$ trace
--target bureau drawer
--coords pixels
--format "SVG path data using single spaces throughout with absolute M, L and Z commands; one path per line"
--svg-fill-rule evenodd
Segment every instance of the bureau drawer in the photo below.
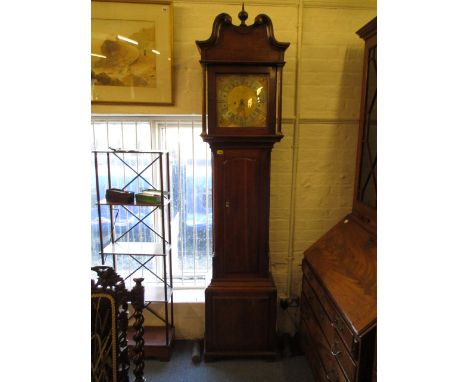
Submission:
M 319 283 L 306 261 L 304 259 L 303 264 L 303 272 L 304 276 L 321 303 L 329 318 L 331 324 L 339 334 L 347 348 L 352 353 L 354 340 L 354 336 L 351 330 L 347 325 L 341 315 L 336 309 L 324 290 Z
M 328 352 L 338 361 L 349 380 L 354 381 L 356 370 L 356 366 L 349 353 L 343 344 L 341 339 L 328 322 L 328 335 L 332 336 L 323 340 L 329 348 Z M 312 340 L 317 336 L 315 333 L 320 332 L 321 328 L 314 329 L 314 326 L 320 326 L 318 322 L 319 321 L 313 312 L 313 309 L 310 305 L 307 300 L 304 300 L 301 311 L 301 322 L 305 322 L 305 328 L 309 327 L 313 330 L 308 330 L 307 334 L 313 335 Z M 324 337 L 328 337 L 326 333 Z
M 350 381 L 354 381 L 356 373 L 356 365 L 348 351 L 343 344 L 340 337 L 336 334 L 333 343 L 332 341 L 331 350 L 331 355 L 338 361 L 342 368 L 345 374 Z
M 318 382 L 327 381 L 326 372 L 318 356 L 314 350 L 313 351 L 313 346 L 311 342 L 306 324 L 302 320 L 300 329 L 301 333 L 301 345 L 307 359 L 312 369 L 314 376 Z
M 303 278 L 303 286 L 302 290 L 303 294 L 303 301 L 306 301 L 306 305 L 308 303 L 326 338 L 329 344 L 332 344 L 335 338 L 335 331 L 328 317 L 317 296 L 308 282 L 306 278 Z
M 304 322 L 300 324 L 302 328 L 301 330 L 303 334 L 305 333 L 306 340 L 305 341 L 316 354 L 324 370 L 322 372 L 325 376 L 324 381 L 337 382 L 350 382 L 343 373 L 338 363 L 332 355 L 330 348 L 323 335 L 317 325 L 309 325 Z

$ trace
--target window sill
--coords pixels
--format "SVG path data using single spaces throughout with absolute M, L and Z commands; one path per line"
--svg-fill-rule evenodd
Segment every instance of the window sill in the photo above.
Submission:
M 205 289 L 177 289 L 173 291 L 173 296 L 174 300 L 173 300 L 175 304 L 180 303 L 204 303 L 205 301 Z

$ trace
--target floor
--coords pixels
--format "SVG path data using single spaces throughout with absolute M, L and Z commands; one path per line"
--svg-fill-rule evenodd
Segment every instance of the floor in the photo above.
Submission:
M 311 370 L 304 356 L 303 355 L 279 358 L 277 361 L 259 360 L 220 360 L 208 363 L 202 362 L 195 364 L 192 361 L 192 342 L 188 341 L 176 341 L 174 351 L 170 362 L 162 362 L 155 360 L 145 360 L 145 376 L 147 382 L 165 382 L 245 382 L 300 382 L 304 381 L 313 382 L 314 380 Z

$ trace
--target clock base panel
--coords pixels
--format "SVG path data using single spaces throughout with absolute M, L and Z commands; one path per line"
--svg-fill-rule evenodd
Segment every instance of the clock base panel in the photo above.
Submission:
M 213 281 L 205 292 L 205 345 L 204 358 L 206 362 L 218 358 L 242 357 L 247 358 L 255 357 L 270 358 L 275 358 L 277 354 L 276 349 L 276 312 L 277 290 L 271 277 L 262 279 Z

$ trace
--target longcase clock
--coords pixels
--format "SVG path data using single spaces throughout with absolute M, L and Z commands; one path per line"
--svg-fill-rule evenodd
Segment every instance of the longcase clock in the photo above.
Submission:
M 233 25 L 231 16 L 223 12 L 215 18 L 211 35 L 208 40 L 196 42 L 201 55 L 203 71 L 203 125 L 202 138 L 210 144 L 212 154 L 213 188 L 213 277 L 205 293 L 205 360 L 226 356 L 275 356 L 277 291 L 269 270 L 269 212 L 271 151 L 274 144 L 282 139 L 281 126 L 281 94 L 284 53 L 290 43 L 278 42 L 274 36 L 272 23 L 269 17 L 263 14 L 258 15 L 252 25 L 246 25 L 247 14 L 243 7 L 239 15 L 240 25 Z

